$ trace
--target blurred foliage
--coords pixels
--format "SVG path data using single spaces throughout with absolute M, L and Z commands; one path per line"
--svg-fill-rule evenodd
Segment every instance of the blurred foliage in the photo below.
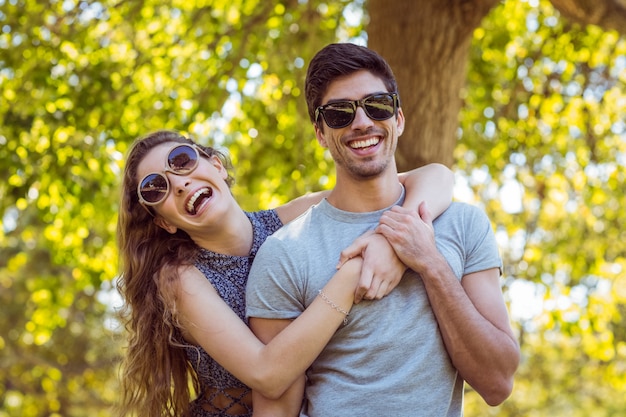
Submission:
M 297 195 L 333 185 L 331 160 L 316 143 L 302 92 L 306 63 L 320 47 L 335 40 L 365 39 L 363 1 L 259 1 L 252 0 L 158 1 L 0 0 L 0 253 L 0 416 L 108 416 L 117 395 L 116 368 L 122 346 L 112 307 L 116 302 L 112 284 L 118 270 L 115 234 L 118 187 L 125 152 L 134 138 L 160 128 L 182 130 L 206 143 L 227 149 L 236 168 L 234 193 L 245 209 L 269 208 Z M 489 408 L 470 391 L 466 403 L 466 415 L 533 416 L 614 416 L 626 413 L 626 280 L 625 121 L 626 43 L 611 31 L 567 26 L 546 1 L 503 1 L 476 30 L 455 159 L 461 197 L 485 206 L 496 227 L 505 260 L 506 290 L 525 355 L 512 398 L 499 407 Z M 527 306 L 515 296 L 526 291 L 535 295 Z
M 488 416 L 614 416 L 626 414 L 626 232 L 626 119 L 626 39 L 592 25 L 581 29 L 559 18 L 548 1 L 505 1 L 489 15 L 475 32 L 460 128 L 460 139 L 454 155 L 459 179 L 473 191 L 473 201 L 482 203 L 496 226 L 504 258 L 507 295 L 520 336 L 523 358 L 512 397 L 501 406 L 490 410 L 480 400 L 468 395 L 467 415 Z
M 111 304 L 116 304 L 112 286 L 118 268 L 115 235 L 118 188 L 125 153 L 133 139 L 156 129 L 168 128 L 189 132 L 201 142 L 227 148 L 237 169 L 235 193 L 245 208 L 269 207 L 304 192 L 324 187 L 330 168 L 316 142 L 301 93 L 306 60 L 339 32 L 359 34 L 360 29 L 346 26 L 341 12 L 350 2 L 275 2 L 243 0 L 187 1 L 73 1 L 0 0 L 0 183 L 2 230 L 0 241 L 0 300 L 4 312 L 0 318 L 0 416 L 106 416 L 117 395 L 116 370 L 121 345 Z

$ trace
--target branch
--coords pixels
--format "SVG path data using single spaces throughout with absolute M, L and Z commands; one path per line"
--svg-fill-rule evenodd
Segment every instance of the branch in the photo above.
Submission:
M 600 27 L 606 30 L 617 30 L 621 35 L 626 35 L 626 0 L 551 0 L 552 4 L 561 14 L 565 18 L 582 25 L 592 24 Z

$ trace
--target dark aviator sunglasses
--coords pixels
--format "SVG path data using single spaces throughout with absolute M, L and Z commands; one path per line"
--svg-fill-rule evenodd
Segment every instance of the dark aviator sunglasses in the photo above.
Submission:
M 360 100 L 354 100 L 336 101 L 317 107 L 315 114 L 315 122 L 319 120 L 320 114 L 328 126 L 335 129 L 343 128 L 350 125 L 354 120 L 356 115 L 357 107 L 361 107 L 369 118 L 373 120 L 380 121 L 386 120 L 395 115 L 399 105 L 398 95 L 395 93 L 377 93 L 366 97 Z
M 167 177 L 164 173 L 169 172 L 176 175 L 187 175 L 195 170 L 199 164 L 200 152 L 209 159 L 211 156 L 201 148 L 195 145 L 186 144 L 175 145 L 175 146 L 168 152 L 163 173 L 155 172 L 148 174 L 139 182 L 137 191 L 140 204 L 147 206 L 153 206 L 163 202 L 168 195 L 170 190 L 170 184 Z

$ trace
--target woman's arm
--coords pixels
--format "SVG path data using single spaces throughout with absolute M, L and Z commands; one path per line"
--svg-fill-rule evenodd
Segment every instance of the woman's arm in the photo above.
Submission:
M 318 203 L 329 194 L 329 191 L 321 191 L 319 192 L 308 193 L 302 196 L 296 198 L 283 205 L 279 206 L 275 210 L 283 224 L 285 224 L 293 220 L 308 209 L 310 207 Z
M 425 201 L 434 218 L 436 218 L 448 208 L 452 200 L 454 183 L 454 173 L 443 164 L 436 163 L 432 163 L 398 175 L 400 181 L 405 187 L 406 191 L 406 195 L 403 207 L 417 210 L 420 204 Z
M 450 205 L 454 183 L 454 173 L 444 165 L 436 163 L 432 163 L 398 175 L 399 180 L 406 187 L 406 194 L 404 207 L 417 209 L 421 201 L 427 201 L 431 212 L 436 218 Z M 329 194 L 329 190 L 304 194 L 275 209 L 281 221 L 285 224 L 293 220 L 313 205 L 318 203 Z
M 299 377 L 303 375 L 305 371 L 319 354 L 345 318 L 353 303 L 354 291 L 361 266 L 361 258 L 355 258 L 343 266 L 326 285 L 323 290 L 324 296 L 318 296 L 304 312 L 266 345 L 259 340 L 246 325 L 221 298 L 203 274 L 194 267 L 189 267 L 181 271 L 180 290 L 178 300 L 178 315 L 185 337 L 189 342 L 202 346 L 206 352 L 242 382 L 268 398 L 278 398 Z

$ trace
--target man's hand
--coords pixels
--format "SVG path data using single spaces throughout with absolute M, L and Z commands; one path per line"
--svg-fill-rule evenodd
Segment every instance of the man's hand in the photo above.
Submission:
M 381 216 L 376 232 L 382 234 L 392 246 L 399 259 L 408 267 L 419 273 L 423 270 L 430 261 L 441 256 L 437 249 L 435 242 L 434 229 L 432 223 L 432 216 L 426 206 L 426 202 L 421 202 L 417 212 L 400 206 L 395 206 Z

